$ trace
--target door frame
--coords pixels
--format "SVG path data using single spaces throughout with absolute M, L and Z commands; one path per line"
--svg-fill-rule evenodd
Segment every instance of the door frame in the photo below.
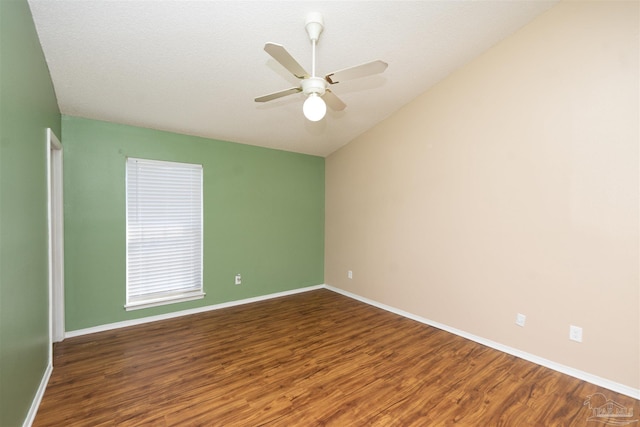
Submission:
M 48 251 L 49 285 L 49 316 L 50 360 L 53 361 L 52 347 L 54 342 L 59 342 L 63 340 L 65 331 L 64 316 L 64 229 L 63 186 L 63 146 L 50 127 L 47 131 L 47 193 L 49 246 Z

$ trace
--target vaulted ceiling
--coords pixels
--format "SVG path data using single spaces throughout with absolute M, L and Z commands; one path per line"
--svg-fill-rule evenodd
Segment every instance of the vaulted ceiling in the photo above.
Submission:
M 157 0 L 29 0 L 37 30 L 51 74 L 61 112 L 65 114 L 297 152 L 326 156 L 378 123 L 455 70 L 514 32 L 555 4 L 557 0 L 486 1 L 482 0 L 442 1 L 221 1 Z M 311 44 L 304 27 L 308 12 L 320 12 L 324 18 L 324 28 L 317 47 L 317 70 L 319 75 L 378 59 L 390 64 L 384 73 L 342 82 L 330 89 L 348 105 L 344 111 L 329 111 L 323 121 L 309 122 L 302 114 L 303 94 L 295 94 L 266 103 L 254 103 L 255 97 L 299 85 L 299 81 L 263 50 L 265 42 L 281 43 L 306 70 L 311 70 Z

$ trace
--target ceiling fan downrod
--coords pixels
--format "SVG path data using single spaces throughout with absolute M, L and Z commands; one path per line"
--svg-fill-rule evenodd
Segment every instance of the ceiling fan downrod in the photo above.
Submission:
M 323 19 L 321 13 L 308 13 L 305 25 L 305 28 L 312 43 L 312 68 L 311 77 L 303 81 L 302 84 L 303 93 L 306 95 L 316 94 L 318 96 L 323 96 L 326 90 L 327 84 L 326 80 L 316 76 L 316 46 L 321 33 L 323 30 Z
M 316 77 L 316 45 L 324 26 L 323 23 L 323 18 L 321 14 L 316 12 L 308 13 L 305 24 L 305 28 L 308 35 L 312 43 L 312 77 Z

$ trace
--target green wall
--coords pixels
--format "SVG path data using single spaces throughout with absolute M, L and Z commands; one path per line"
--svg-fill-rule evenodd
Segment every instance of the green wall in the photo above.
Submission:
M 48 323 L 48 272 L 47 249 L 48 245 L 46 183 L 46 128 L 50 127 L 60 137 L 60 116 L 55 95 L 28 5 L 26 0 L 0 0 L 0 426 L 9 427 L 22 425 L 32 403 L 48 363 L 49 328 Z
M 72 331 L 120 321 L 231 301 L 324 283 L 324 158 L 73 117 L 63 116 L 65 224 L 65 276 L 66 330 Z M 204 299 L 127 312 L 124 308 L 126 271 L 125 232 L 125 157 L 135 157 L 202 164 L 204 172 Z M 235 273 L 242 273 L 243 285 L 234 286 Z

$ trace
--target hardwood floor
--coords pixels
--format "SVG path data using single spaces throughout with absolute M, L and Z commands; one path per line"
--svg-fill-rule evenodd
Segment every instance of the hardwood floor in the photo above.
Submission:
M 441 425 L 490 426 L 599 426 L 604 423 L 587 421 L 592 412 L 584 403 L 588 396 L 598 392 L 633 411 L 636 420 L 640 411 L 639 401 L 573 378 L 408 319 L 372 307 L 325 289 L 261 302 L 68 339 L 56 347 L 55 367 L 33 426 L 45 426 L 437 426 Z M 640 427 L 640 421 L 629 425 Z

